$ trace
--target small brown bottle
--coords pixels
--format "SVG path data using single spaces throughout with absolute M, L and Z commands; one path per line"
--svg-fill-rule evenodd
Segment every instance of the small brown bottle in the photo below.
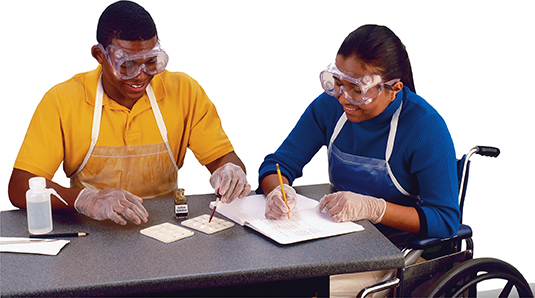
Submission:
M 176 195 L 174 199 L 175 209 L 175 218 L 178 219 L 184 219 L 188 218 L 189 213 L 188 212 L 188 202 L 187 198 L 184 194 L 184 189 L 180 188 L 178 189 L 177 190 Z

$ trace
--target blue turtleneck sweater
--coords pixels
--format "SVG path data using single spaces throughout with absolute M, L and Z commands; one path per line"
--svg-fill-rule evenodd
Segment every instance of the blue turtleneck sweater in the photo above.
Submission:
M 372 119 L 357 123 L 347 121 L 334 143 L 342 152 L 371 158 L 384 159 L 391 118 L 403 99 L 403 104 L 392 154 L 389 163 L 396 179 L 406 191 L 420 197 L 420 204 L 416 207 L 420 217 L 421 235 L 432 237 L 449 237 L 456 233 L 460 220 L 460 213 L 458 203 L 458 191 L 455 150 L 452 139 L 445 122 L 435 109 L 422 98 L 405 87 L 397 95 L 395 100 L 379 115 Z M 323 93 L 311 103 L 289 135 L 276 152 L 267 156 L 259 169 L 260 182 L 266 175 L 276 172 L 275 164 L 280 163 L 282 173 L 292 184 L 294 180 L 302 175 L 302 169 L 323 146 L 328 146 L 332 134 L 338 120 L 344 111 L 337 99 Z

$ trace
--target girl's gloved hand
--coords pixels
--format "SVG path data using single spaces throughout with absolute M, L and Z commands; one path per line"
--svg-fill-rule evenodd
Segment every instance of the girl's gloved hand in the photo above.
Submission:
M 381 221 L 386 209 L 386 202 L 384 199 L 380 199 L 347 191 L 343 191 L 325 195 L 320 201 L 318 207 L 321 212 L 324 208 L 335 222 L 356 221 L 356 220 L 367 219 L 375 224 L 381 222 Z
M 234 164 L 229 162 L 218 168 L 214 171 L 210 178 L 210 182 L 216 193 L 221 195 L 221 202 L 226 203 L 230 203 L 236 198 L 242 198 L 248 195 L 251 191 L 251 187 L 247 181 L 246 175 L 242 168 Z
M 127 221 L 123 218 L 126 218 L 136 224 L 140 224 L 148 221 L 148 213 L 142 204 L 142 200 L 141 198 L 121 189 L 109 189 L 101 190 L 89 189 L 85 188 L 80 192 L 74 204 L 75 209 L 80 213 L 97 220 L 104 220 L 109 219 L 121 225 L 126 225 Z
M 265 214 L 266 218 L 271 219 L 278 219 L 287 218 L 291 215 L 291 210 L 295 207 L 297 198 L 295 190 L 291 186 L 284 184 L 284 190 L 286 195 L 287 205 L 284 201 L 280 185 L 271 191 L 266 197 L 266 203 Z

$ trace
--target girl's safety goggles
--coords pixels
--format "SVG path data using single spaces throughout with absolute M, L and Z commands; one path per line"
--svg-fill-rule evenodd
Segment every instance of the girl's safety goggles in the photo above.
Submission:
M 142 70 L 149 75 L 155 75 L 164 71 L 168 62 L 169 58 L 158 42 L 154 48 L 150 50 L 130 55 L 121 48 L 115 45 L 111 44 L 104 49 L 101 43 L 98 45 L 101 50 L 105 54 L 109 64 L 113 68 L 116 75 L 123 80 L 131 79 L 139 75 Z
M 333 62 L 325 70 L 320 73 L 320 79 L 322 87 L 327 94 L 338 98 L 343 93 L 348 102 L 356 106 L 365 105 L 370 103 L 381 94 L 382 90 L 386 87 L 388 89 L 393 90 L 392 84 L 400 81 L 400 79 L 394 79 L 387 82 L 383 82 L 381 76 L 376 74 L 367 75 L 357 78 L 350 77 L 339 70 Z

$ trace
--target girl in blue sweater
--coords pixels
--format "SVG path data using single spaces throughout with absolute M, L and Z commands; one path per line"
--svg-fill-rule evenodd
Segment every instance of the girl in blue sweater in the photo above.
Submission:
M 266 217 L 272 219 L 285 218 L 296 204 L 296 192 L 291 186 L 294 180 L 302 175 L 302 170 L 322 146 L 327 146 L 330 182 L 335 192 L 324 196 L 319 203 L 320 209 L 324 210 L 337 222 L 367 219 L 374 223 L 395 244 L 401 248 L 412 234 L 437 237 L 449 237 L 456 233 L 460 220 L 455 149 L 447 125 L 437 111 L 415 92 L 411 65 L 404 46 L 396 35 L 385 26 L 365 25 L 352 32 L 343 42 L 337 54 L 335 62 L 320 74 L 320 79 L 325 92 L 311 103 L 287 138 L 276 152 L 266 157 L 259 170 L 260 191 L 266 194 Z M 387 272 L 383 271 L 335 275 L 330 277 L 330 297 L 353 297 L 363 288 L 378 282 Z M 281 169 L 287 201 L 283 200 L 276 168 L 277 163 Z
M 337 54 L 335 62 L 319 75 L 325 92 L 312 102 L 289 135 L 276 152 L 266 157 L 259 170 L 260 190 L 266 193 L 266 217 L 273 219 L 284 218 L 295 205 L 295 191 L 290 187 L 295 179 L 301 176 L 303 168 L 323 145 L 328 147 L 330 181 L 335 192 L 322 197 L 319 205 L 336 221 L 353 221 L 367 219 L 376 224 L 380 230 L 388 236 L 404 234 L 403 240 L 413 234 L 437 237 L 449 237 L 456 233 L 460 219 L 456 166 L 456 157 L 453 143 L 445 122 L 435 109 L 415 92 L 410 62 L 404 46 L 396 35 L 387 27 L 374 25 L 365 25 L 352 32 L 344 41 Z M 281 169 L 288 203 L 284 204 L 276 171 L 277 162 Z M 402 240 L 391 238 L 398 246 L 402 246 Z

